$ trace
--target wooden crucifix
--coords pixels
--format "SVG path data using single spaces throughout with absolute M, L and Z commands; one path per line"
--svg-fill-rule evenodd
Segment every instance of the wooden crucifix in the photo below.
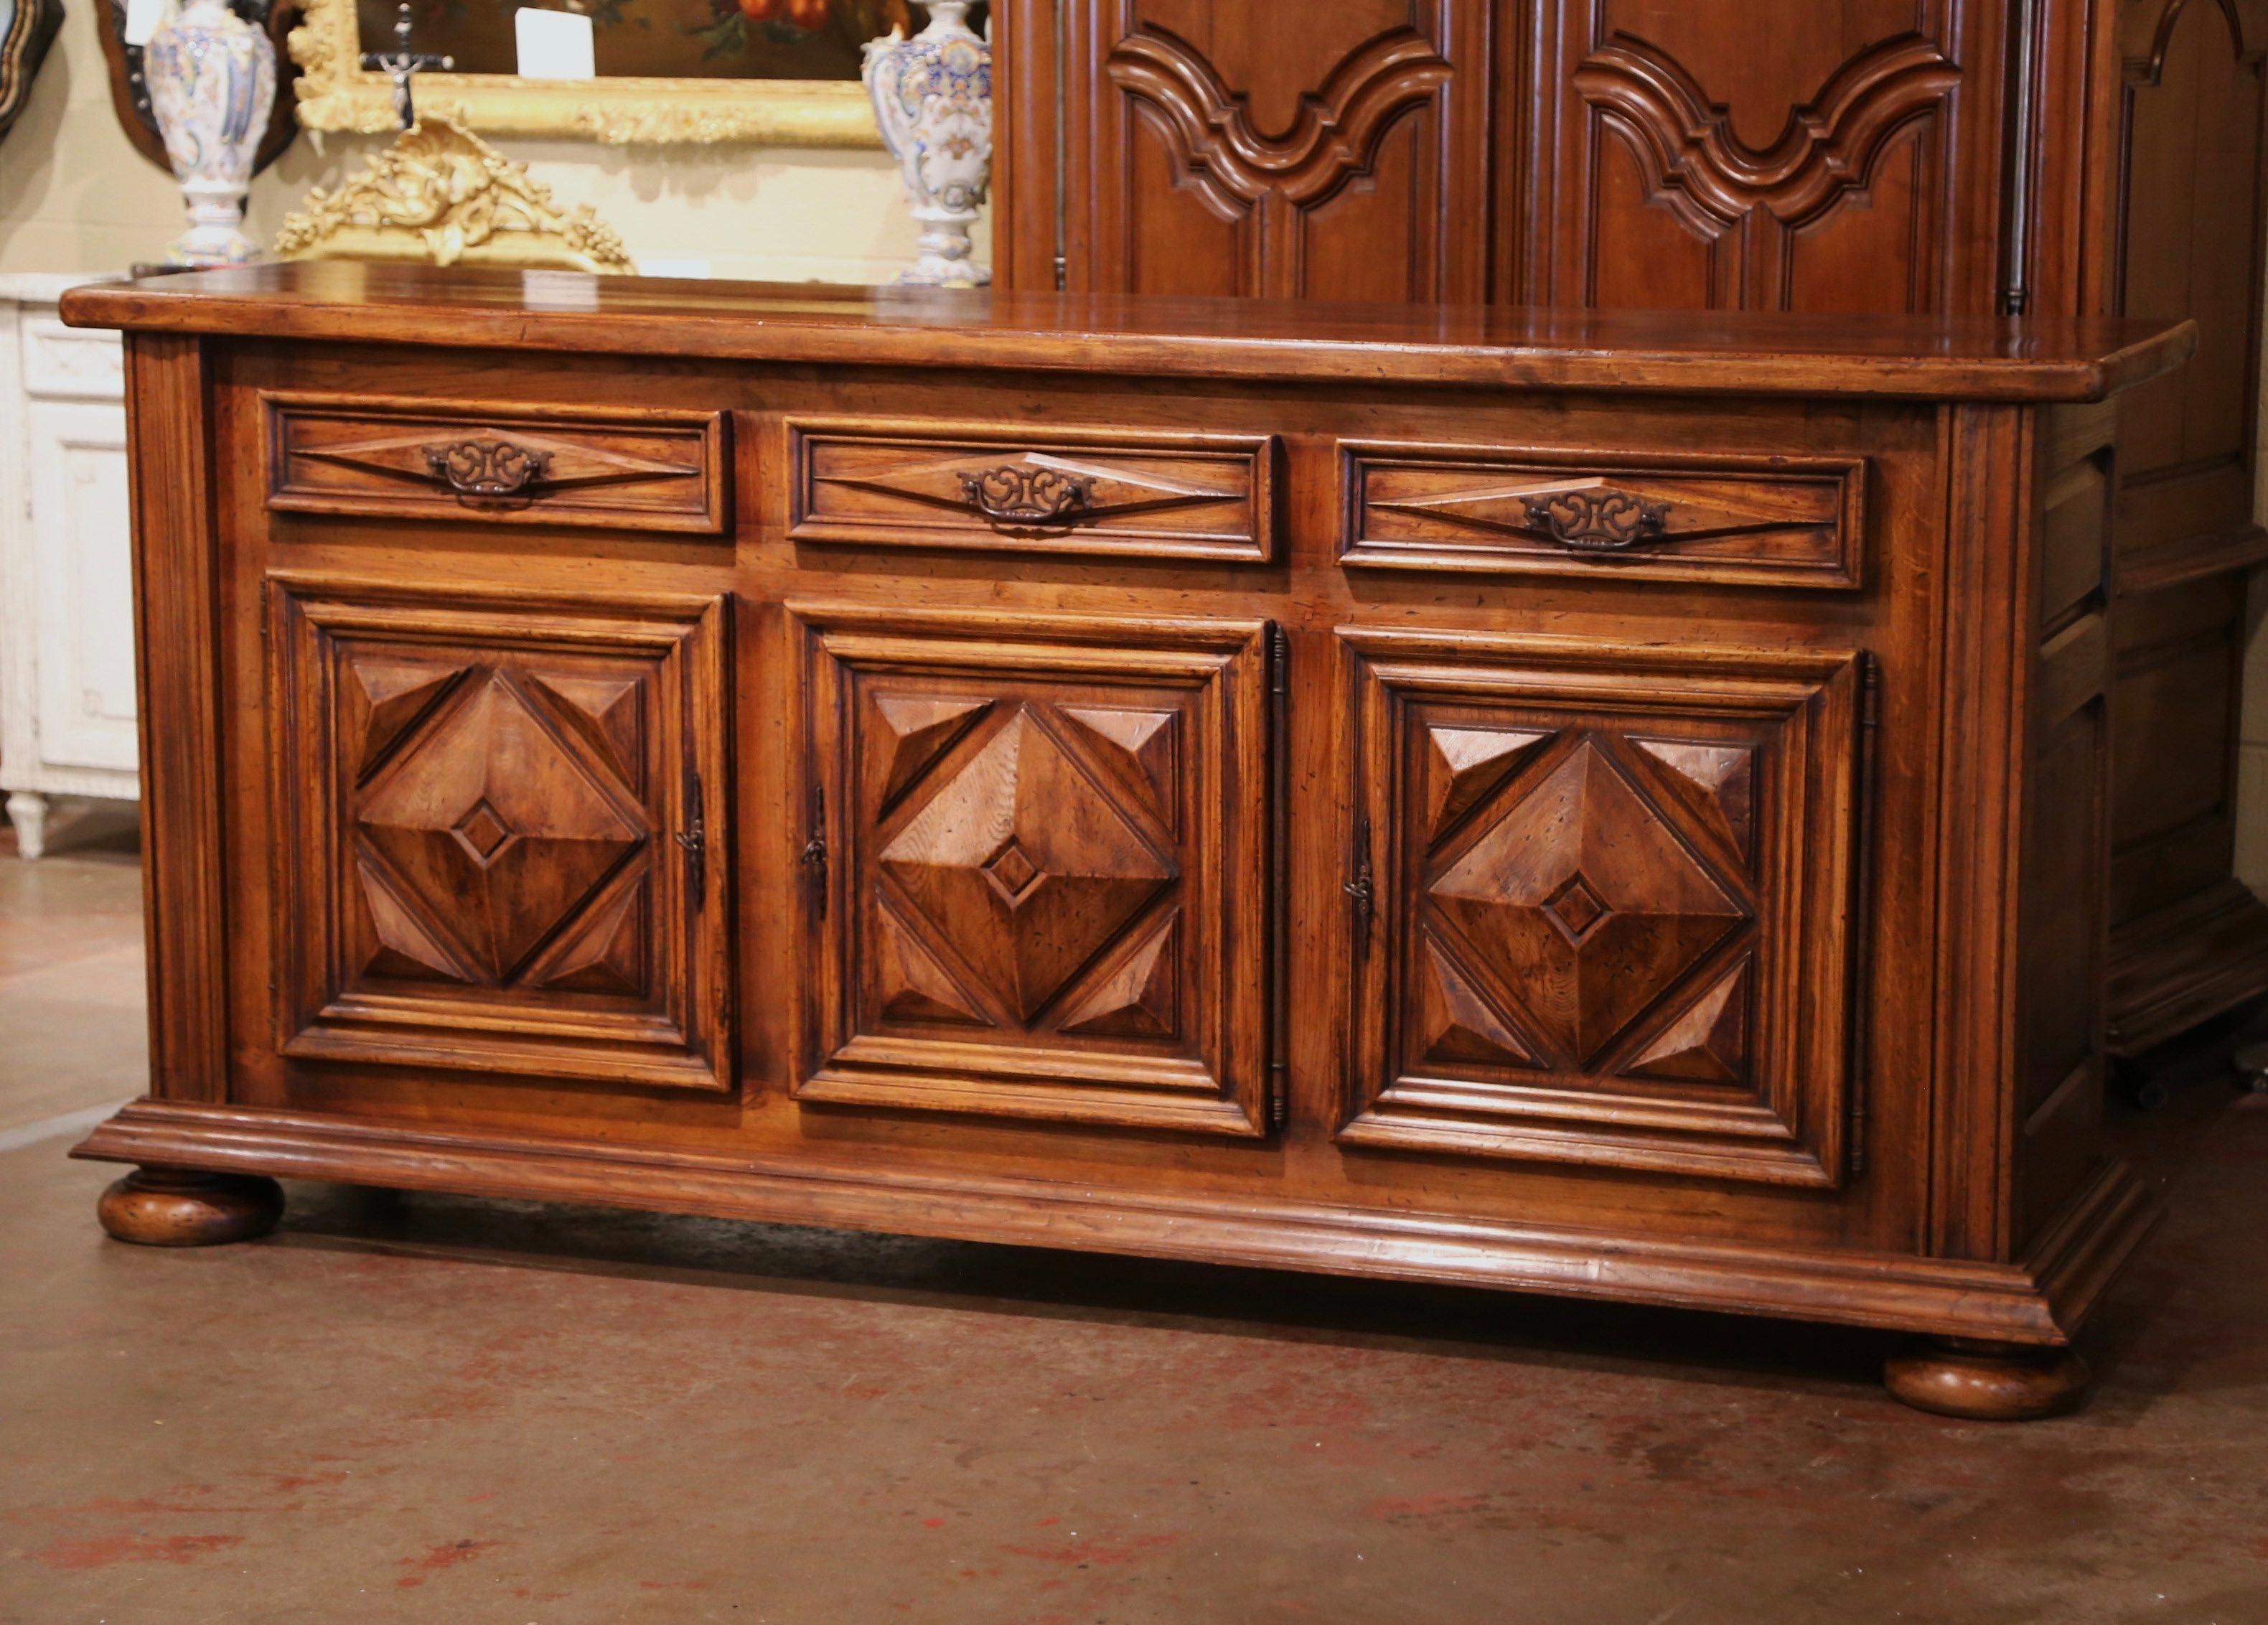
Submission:
M 396 41 L 393 51 L 365 53 L 361 60 L 364 70 L 386 73 L 393 81 L 395 108 L 400 129 L 410 129 L 415 122 L 411 81 L 416 72 L 427 70 L 453 70 L 453 58 L 446 55 L 420 54 L 414 50 L 412 6 L 409 0 L 401 0 L 393 32 Z

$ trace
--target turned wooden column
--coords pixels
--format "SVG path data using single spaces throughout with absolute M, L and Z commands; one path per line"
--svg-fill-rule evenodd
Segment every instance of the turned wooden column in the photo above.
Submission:
M 2023 1421 L 2064 1415 L 2077 1408 L 2087 1394 L 2092 1379 L 2086 1363 L 2069 1349 L 2002 1343 L 1959 1338 L 1934 1338 L 1919 1341 L 1888 1359 L 1884 1382 L 1893 1395 L 1908 1405 L 1940 1415 L 1974 1420 Z
M 145 1166 L 109 1185 L 98 1202 L 98 1217 L 105 1231 L 116 1239 L 143 1245 L 173 1246 L 210 1246 L 256 1239 L 272 1230 L 284 1210 L 281 1187 L 271 1178 Z

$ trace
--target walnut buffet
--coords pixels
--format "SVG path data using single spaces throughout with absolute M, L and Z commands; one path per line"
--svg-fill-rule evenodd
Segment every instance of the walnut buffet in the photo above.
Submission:
M 2101 1144 L 2109 862 L 2108 596 L 2120 393 L 2179 365 L 2195 331 L 2146 322 L 1628 313 L 746 286 L 300 262 L 74 291 L 68 320 L 125 328 L 133 460 L 152 1010 L 151 1091 L 93 1132 L 78 1154 L 143 1165 L 104 1196 L 106 1227 L 129 1241 L 233 1240 L 273 1223 L 284 1175 L 1468 1283 L 1899 1328 L 1933 1338 L 1890 1366 L 1901 1398 L 1965 1415 L 2043 1415 L 2080 1391 L 2070 1336 L 2155 1216 L 2143 1188 Z

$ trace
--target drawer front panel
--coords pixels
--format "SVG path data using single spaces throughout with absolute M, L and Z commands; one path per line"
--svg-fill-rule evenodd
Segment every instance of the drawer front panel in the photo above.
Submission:
M 806 781 L 813 825 L 806 854 L 814 980 L 807 990 L 806 1057 L 794 1091 L 800 1099 L 1247 1136 L 1265 1131 L 1266 802 L 1264 624 L 1208 621 L 1140 621 L 962 614 L 917 614 L 793 605 L 806 702 Z
M 870 420 L 793 418 L 786 424 L 792 482 L 789 535 L 800 541 L 1061 554 L 1266 562 L 1274 552 L 1277 450 L 1274 437 L 1201 433 L 1156 434 L 1049 430 L 1021 437 L 983 426 L 876 423 Z
M 285 577 L 273 578 L 269 724 L 284 856 L 280 864 L 280 1048 L 293 1057 L 722 1091 L 733 1077 L 726 990 L 725 602 L 706 598 L 610 606 L 415 593 Z
M 1838 589 L 1861 585 L 1866 462 L 1859 457 L 1589 453 L 1344 440 L 1340 445 L 1343 525 L 1341 562 L 1350 569 L 1446 570 Z
M 730 516 L 726 418 L 723 413 L 536 408 L 270 394 L 264 397 L 268 430 L 268 506 L 278 511 L 395 518 L 720 534 Z
M 1857 655 L 1568 645 L 1549 640 L 1447 638 L 1346 631 L 1359 785 L 1350 885 L 1356 968 L 1351 1113 L 1342 1142 L 1385 1148 L 1565 1161 L 1803 1186 L 1840 1182 L 1847 1126 L 1848 957 L 1861 661 Z

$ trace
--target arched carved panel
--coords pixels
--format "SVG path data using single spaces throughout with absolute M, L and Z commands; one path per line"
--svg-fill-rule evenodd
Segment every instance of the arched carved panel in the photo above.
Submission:
M 1953 8 L 1938 0 L 1787 15 L 1781 8 L 1709 0 L 1668 8 L 1643 0 L 1600 0 L 1585 25 L 1568 18 L 1555 81 L 1537 86 L 1558 134 L 1535 157 L 1530 296 L 1543 302 L 1632 306 L 1831 310 L 1985 309 L 1992 304 L 2000 87 L 1996 74 L 1964 70 L 1964 64 L 1993 62 L 2006 20 L 2000 8 Z M 1648 250 L 1673 232 L 1685 247 Z
M 1072 7 L 1066 48 L 1071 171 L 1064 178 L 1068 285 L 1101 290 L 1432 300 L 1483 298 L 1489 232 L 1488 46 L 1492 22 L 1486 0 L 1432 0 L 1303 10 L 1297 51 L 1239 51 L 1249 30 L 1214 29 L 1204 11 L 1160 0 L 1099 0 Z M 1465 55 L 1460 64 L 1445 54 L 1453 38 Z
M 1551 642 L 1357 631 L 1341 634 L 1351 650 L 1359 867 L 1368 865 L 1373 908 L 1355 918 L 1354 1087 L 1342 1140 L 1375 1148 L 1593 1163 L 1794 1184 L 1838 1182 L 1850 1104 L 1845 1038 L 1854 995 L 1846 979 L 1859 661 L 1852 656 L 1696 653 L 1632 647 L 1573 651 Z

